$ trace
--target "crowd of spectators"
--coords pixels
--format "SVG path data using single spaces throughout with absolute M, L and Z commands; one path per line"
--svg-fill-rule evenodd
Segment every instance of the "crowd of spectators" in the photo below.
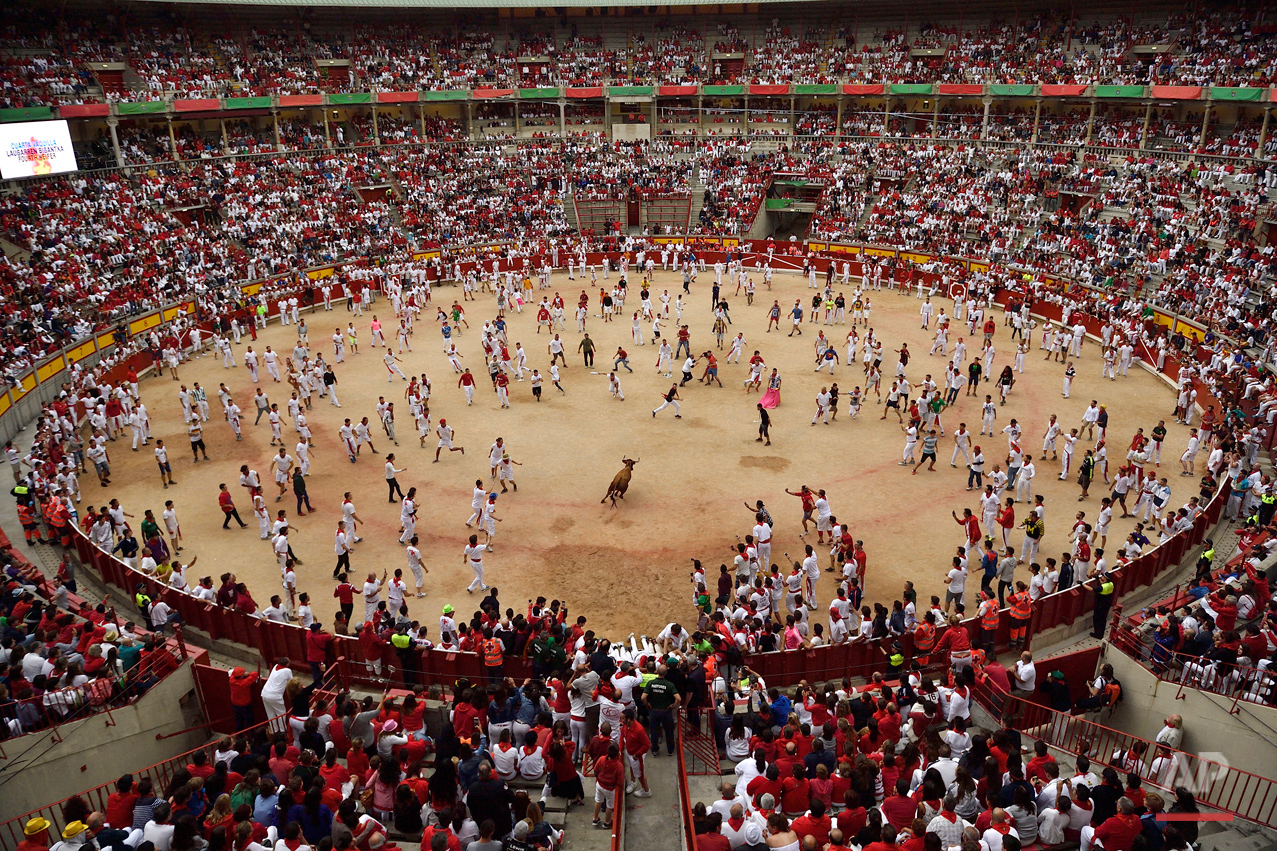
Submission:
M 367 24 L 345 33 L 282 22 L 231 34 L 213 24 L 205 28 L 142 15 L 71 16 L 52 21 L 38 11 L 24 11 L 0 32 L 0 47 L 13 48 L 0 65 L 0 98 L 7 107 L 157 97 L 169 92 L 186 98 L 355 91 L 606 84 L 908 82 L 988 83 L 1165 84 L 1268 87 L 1277 77 L 1274 26 L 1260 11 L 1244 5 L 1170 16 L 1090 21 L 1054 14 L 964 28 L 959 21 L 924 21 L 905 30 L 888 28 L 864 35 L 843 25 L 818 26 L 774 18 L 743 34 L 738 24 L 723 22 L 705 27 L 669 22 L 610 25 L 607 35 L 566 26 L 536 31 L 514 28 L 496 33 L 464 24 L 441 28 L 413 23 Z M 129 81 L 98 84 L 87 62 L 120 62 L 130 68 Z M 325 59 L 347 60 L 335 70 L 315 63 Z
M 127 619 L 122 620 L 105 603 L 94 606 L 76 597 L 75 564 L 64 558 L 54 579 L 48 581 L 9 549 L 0 550 L 0 618 L 4 628 L 0 637 L 0 740 L 6 740 L 121 705 L 139 697 L 180 664 L 179 649 Z M 43 510 L 49 501 L 65 497 L 45 495 L 43 507 L 28 495 L 26 505 L 33 510 Z

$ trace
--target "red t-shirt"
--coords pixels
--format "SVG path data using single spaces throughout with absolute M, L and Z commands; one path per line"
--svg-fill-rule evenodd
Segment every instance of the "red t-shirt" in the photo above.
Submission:
M 720 833 L 714 833 L 710 834 L 702 834 L 696 837 L 696 851 L 731 851 L 731 845 L 729 840 Z
M 829 841 L 829 834 L 832 827 L 830 816 L 825 815 L 816 820 L 809 814 L 795 819 L 790 826 L 792 830 L 796 832 L 801 839 L 808 835 L 815 837 L 818 848 L 823 848 Z
M 117 829 L 129 829 L 132 823 L 134 806 L 140 795 L 132 792 L 122 793 L 117 791 L 109 796 L 106 810 L 104 814 L 105 822 L 111 827 Z
M 891 825 L 900 830 L 911 824 L 917 812 L 917 804 L 913 799 L 906 796 L 892 795 L 884 800 L 881 806 L 881 810 Z
M 867 823 L 867 811 L 863 806 L 855 809 L 845 809 L 837 815 L 836 823 L 838 828 L 842 831 L 845 841 L 852 840 Z

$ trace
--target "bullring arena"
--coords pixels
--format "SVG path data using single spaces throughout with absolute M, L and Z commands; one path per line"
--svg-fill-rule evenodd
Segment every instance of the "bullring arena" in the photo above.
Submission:
M 986 392 L 999 397 L 992 381 L 943 412 L 946 432 L 935 473 L 898 467 L 905 438 L 899 420 L 872 397 L 855 420 L 842 403 L 834 424 L 811 427 L 818 391 L 831 383 L 827 368 L 816 374 L 814 338 L 823 331 L 845 362 L 847 325 L 802 322 L 803 336 L 788 337 L 793 319 L 767 333 L 767 311 L 776 300 L 787 310 L 812 292 L 804 277 L 781 273 L 746 306 L 744 295 L 732 299 L 730 335 L 745 333 L 745 364 L 723 364 L 731 350 L 716 347 L 710 306 L 713 266 L 694 286 L 683 313 L 695 354 L 716 354 L 722 387 L 701 384 L 703 361 L 682 391 L 682 420 L 650 415 L 672 383 L 656 371 L 657 346 L 634 344 L 630 318 L 603 323 L 595 291 L 585 329 L 598 347 L 594 370 L 584 366 L 574 322 L 564 333 L 569 367 L 561 370 L 563 395 L 549 381 L 549 330 L 536 334 L 536 307 L 507 312 L 509 345 L 523 344 L 531 367 L 546 377 L 541 403 L 534 402 L 529 381 L 511 383 L 511 408 L 501 408 L 484 364 L 478 329 L 497 315 L 494 296 L 465 304 L 469 329 L 455 339 L 465 367 L 476 364 L 479 381 L 473 406 L 466 405 L 436 323 L 418 322 L 401 371 L 431 380 L 430 417 L 447 421 L 466 450 L 433 462 L 438 439 L 432 430 L 423 450 L 404 401 L 405 380 L 387 381 L 382 348 L 370 347 L 367 323 L 391 309 L 382 299 L 360 320 L 342 308 L 303 315 L 312 341 L 326 340 L 335 328 L 358 322 L 361 349 L 338 366 L 340 410 L 317 396 L 308 422 L 315 437 L 307 489 L 316 511 L 297 518 L 292 491 L 278 504 L 267 488 L 269 510 L 288 509 L 292 549 L 303 561 L 298 588 L 325 602 L 331 597 L 332 535 L 348 490 L 364 523 L 351 563 L 353 577 L 398 567 L 411 579 L 399 540 L 400 510 L 385 497 L 384 457 L 394 450 L 402 489 L 416 487 L 422 499 L 416 529 L 425 561 L 427 600 L 409 600 L 412 617 L 428 623 L 444 602 L 456 602 L 473 577 L 462 557 L 476 478 L 495 493 L 487 455 L 497 436 L 505 439 L 520 488 L 498 497 L 499 531 L 485 574 L 507 600 L 557 597 L 601 635 L 656 634 L 672 619 L 693 621 L 690 559 L 700 559 L 716 580 L 719 564 L 732 565 L 736 541 L 754 527 L 751 506 L 761 498 L 777 520 L 772 556 L 788 571 L 783 552 L 802 560 L 801 504 L 784 490 L 826 489 L 833 512 L 869 554 L 866 599 L 894 598 L 910 579 L 923 599 L 944 592 L 943 578 L 965 534 L 949 513 L 967 506 L 979 514 L 978 492 L 966 493 L 967 468 L 950 469 L 953 433 L 963 421 L 974 436 Z M 297 326 L 273 327 L 234 348 L 234 370 L 210 353 L 181 366 L 177 383 L 167 375 L 142 382 L 154 433 L 171 447 L 176 486 L 160 491 L 153 454 L 112 444 L 112 487 L 83 486 L 88 504 L 115 497 L 133 514 L 150 507 L 159 518 L 165 499 L 173 499 L 200 576 L 232 571 L 252 589 L 278 586 L 278 564 L 239 500 L 248 529 L 223 533 L 216 499 L 218 483 L 237 485 L 242 463 L 272 477 L 269 422 L 251 425 L 256 386 L 281 404 L 292 389 L 265 374 L 255 386 L 242 363 L 244 348 L 292 352 Z M 1085 347 L 1069 399 L 1061 397 L 1064 363 L 1046 361 L 1034 342 L 1006 406 L 998 406 L 995 438 L 974 438 L 989 460 L 1006 468 L 1007 426 L 1014 417 L 1025 429 L 1024 444 L 1038 459 L 1049 416 L 1075 428 L 1093 398 L 1114 412 L 1108 429 L 1122 445 L 1141 427 L 1148 433 L 1174 410 L 1174 391 L 1142 367 L 1115 382 L 1102 378 L 1098 345 Z M 909 374 L 942 376 L 948 359 L 926 354 L 935 334 L 922 331 L 915 292 L 871 291 L 871 325 L 889 353 L 906 342 L 922 363 Z M 245 413 L 244 440 L 237 443 L 224 417 L 205 426 L 211 463 L 192 464 L 176 392 L 196 382 L 211 390 L 224 383 Z M 1076 509 L 1098 514 L 1099 494 L 1080 504 L 1074 475 L 1060 482 L 1061 463 L 1035 461 L 1039 469 L 1032 485 L 1055 505 L 1041 549 L 1067 551 Z M 765 390 L 744 391 L 754 350 L 783 377 L 781 406 L 771 411 L 773 445 L 756 444 L 759 400 Z M 397 403 L 396 448 L 379 425 L 356 464 L 349 464 L 338 431 L 344 419 L 378 421 L 376 406 L 380 397 Z M 623 457 L 638 458 L 629 492 L 615 510 L 598 502 Z M 610 395 L 607 376 L 617 347 L 626 349 L 634 374 L 619 366 L 623 402 Z M 1167 436 L 1164 466 L 1174 475 L 1189 429 L 1181 425 Z M 533 298 L 558 292 L 574 305 L 581 290 L 561 271 Z M 860 357 L 854 367 L 834 367 L 842 394 L 865 383 Z M 652 293 L 681 294 L 681 275 L 656 273 Z M 436 287 L 429 311 L 460 298 L 457 286 Z M 1135 522 L 1118 518 L 1108 534 L 1117 545 Z M 1015 345 L 998 311 L 995 347 Z M 816 600 L 828 603 L 834 583 L 824 576 Z M 296 433 L 285 416 L 286 447 L 295 456 Z M 1197 490 L 1174 478 L 1185 502 Z M 828 566 L 828 546 L 819 549 L 822 570 Z M 936 300 L 951 316 L 953 301 Z
M 823 3 L 535 8 L 506 0 L 301 5 L 82 2 L 13 5 L 0 32 L 0 374 L 0 431 L 14 482 L 0 528 L 0 851 L 892 851 L 1204 851 L 1277 848 L 1277 644 L 1274 348 L 1277 18 L 1259 5 L 1023 7 L 992 0 L 964 9 Z

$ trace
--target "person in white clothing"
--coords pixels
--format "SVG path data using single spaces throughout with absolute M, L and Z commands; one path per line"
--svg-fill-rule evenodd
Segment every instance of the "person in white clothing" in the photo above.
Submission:
M 478 535 L 470 535 L 467 545 L 463 549 L 463 561 L 468 564 L 474 573 L 474 579 L 466 589 L 468 593 L 472 593 L 476 588 L 485 591 L 490 587 L 484 582 L 484 576 L 483 555 L 487 547 L 478 545 Z

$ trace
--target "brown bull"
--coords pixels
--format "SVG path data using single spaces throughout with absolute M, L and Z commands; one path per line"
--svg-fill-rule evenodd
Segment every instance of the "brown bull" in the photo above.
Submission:
M 634 467 L 638 460 L 623 458 L 624 467 L 615 475 L 601 504 L 611 499 L 611 504 L 615 509 L 617 497 L 623 499 L 629 485 Z

